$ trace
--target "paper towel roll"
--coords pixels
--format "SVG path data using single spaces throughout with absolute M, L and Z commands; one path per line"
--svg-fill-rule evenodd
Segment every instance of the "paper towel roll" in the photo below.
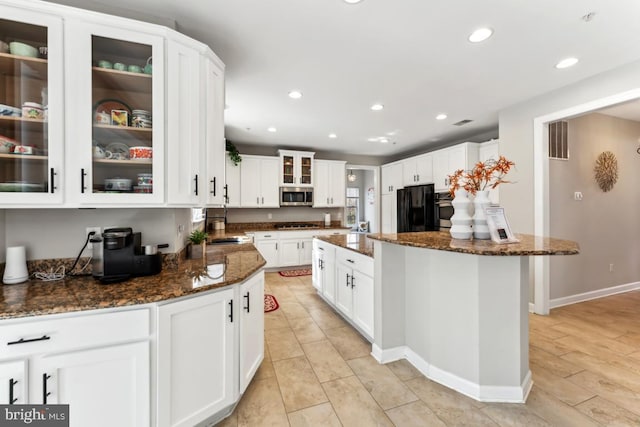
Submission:
M 326 227 L 329 227 L 331 224 L 331 217 L 330 213 L 325 213 L 324 216 L 324 223 Z

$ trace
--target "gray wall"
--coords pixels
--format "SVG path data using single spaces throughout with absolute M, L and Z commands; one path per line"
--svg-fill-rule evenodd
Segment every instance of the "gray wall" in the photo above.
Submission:
M 376 203 L 377 201 L 379 206 L 379 200 L 374 199 L 374 204 L 369 204 L 367 200 L 367 189 L 371 187 L 375 189 L 374 193 L 376 198 L 378 198 L 379 191 L 375 187 L 375 175 L 374 171 L 369 170 L 365 170 L 363 179 L 365 184 L 363 185 L 364 191 L 364 197 L 363 206 L 364 217 L 369 223 L 369 231 L 373 233 L 378 232 L 375 213 L 376 209 Z
M 255 155 L 276 156 L 278 155 L 278 148 L 293 150 L 310 151 L 315 152 L 314 159 L 332 160 L 341 160 L 353 164 L 376 166 L 381 165 L 383 158 L 381 157 L 365 155 L 356 155 L 310 149 L 301 147 L 280 147 L 234 143 L 236 147 L 241 154 Z
M 359 217 L 356 221 L 364 221 L 365 219 L 364 205 L 365 201 L 365 194 L 366 190 L 365 183 L 365 170 L 349 169 L 348 167 L 347 172 L 347 176 L 350 170 L 356 177 L 356 181 L 352 182 L 346 181 L 346 188 L 358 188 L 359 192 L 359 211 L 358 213 Z
M 579 241 L 581 252 L 578 256 L 550 257 L 550 298 L 554 299 L 623 284 L 640 281 L 640 214 L 640 192 L 637 188 L 640 181 L 640 156 L 636 152 L 640 130 L 640 123 L 599 114 L 591 114 L 568 121 L 568 128 L 570 157 L 568 161 L 550 160 L 549 168 L 550 190 L 550 234 L 555 237 Z M 597 185 L 593 173 L 596 157 L 604 151 L 612 151 L 618 160 L 618 181 L 612 190 L 605 193 Z M 574 201 L 574 191 L 583 192 L 583 201 Z M 614 264 L 613 272 L 609 271 L 609 264 Z
M 526 101 L 501 111 L 499 115 L 499 137 L 501 154 L 516 163 L 515 169 L 510 172 L 508 179 L 514 183 L 500 186 L 500 202 L 505 209 L 514 232 L 532 234 L 534 230 L 534 178 L 533 123 L 535 118 L 634 89 L 640 88 L 640 60 L 631 63 Z M 530 295 L 533 302 L 534 285 L 534 269 L 530 268 Z M 558 285 L 550 282 L 551 290 Z
M 4 254 L 4 246 L 26 245 L 28 259 L 68 258 L 77 256 L 86 238 L 86 227 L 99 226 L 103 228 L 111 226 L 127 226 L 142 233 L 142 244 L 169 243 L 170 247 L 162 252 L 174 252 L 183 248 L 191 226 L 190 209 L 160 209 L 26 209 L 6 210 L 4 226 L 0 232 L 0 245 L 3 232 L 6 237 L 1 249 Z M 178 225 L 184 226 L 184 231 L 178 234 Z M 0 215 L 0 226 L 4 222 Z
M 343 221 L 343 208 L 322 208 L 300 207 L 280 207 L 282 208 L 264 209 L 238 208 L 229 208 L 227 214 L 227 223 L 234 223 L 257 222 L 293 222 L 316 221 L 324 221 L 324 213 L 330 213 L 332 221 Z M 214 215 L 221 214 L 222 209 L 209 209 L 209 216 Z

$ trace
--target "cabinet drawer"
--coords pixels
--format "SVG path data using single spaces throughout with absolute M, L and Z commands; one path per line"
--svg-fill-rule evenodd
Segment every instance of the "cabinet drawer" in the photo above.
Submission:
M 114 342 L 148 338 L 150 333 L 150 314 L 148 308 L 128 311 L 99 314 L 89 314 L 89 312 L 62 318 L 47 319 L 48 316 L 39 317 L 35 320 L 19 321 L 4 325 L 0 322 L 0 345 L 2 358 L 41 353 L 59 352 L 69 349 L 96 346 Z
M 264 240 L 269 239 L 278 239 L 280 234 L 276 231 L 272 231 L 270 232 L 255 232 L 254 237 L 254 241 Z
M 336 248 L 336 257 L 337 261 L 358 271 L 373 278 L 374 266 L 373 258 L 358 253 L 353 251 L 341 248 Z

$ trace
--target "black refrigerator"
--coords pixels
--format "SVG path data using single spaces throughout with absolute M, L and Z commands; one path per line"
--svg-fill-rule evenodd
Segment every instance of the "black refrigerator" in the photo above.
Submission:
M 434 184 L 427 184 L 418 186 L 410 186 L 403 189 L 397 190 L 397 233 L 405 232 L 434 231 L 438 230 L 437 225 Z

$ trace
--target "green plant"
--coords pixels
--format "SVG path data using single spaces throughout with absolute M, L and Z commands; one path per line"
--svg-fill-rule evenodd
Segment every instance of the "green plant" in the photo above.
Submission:
M 194 244 L 200 244 L 206 241 L 208 234 L 203 230 L 193 230 L 189 236 L 189 241 Z
M 233 143 L 229 141 L 226 141 L 226 150 L 230 159 L 234 164 L 236 166 L 242 161 L 242 157 Z

